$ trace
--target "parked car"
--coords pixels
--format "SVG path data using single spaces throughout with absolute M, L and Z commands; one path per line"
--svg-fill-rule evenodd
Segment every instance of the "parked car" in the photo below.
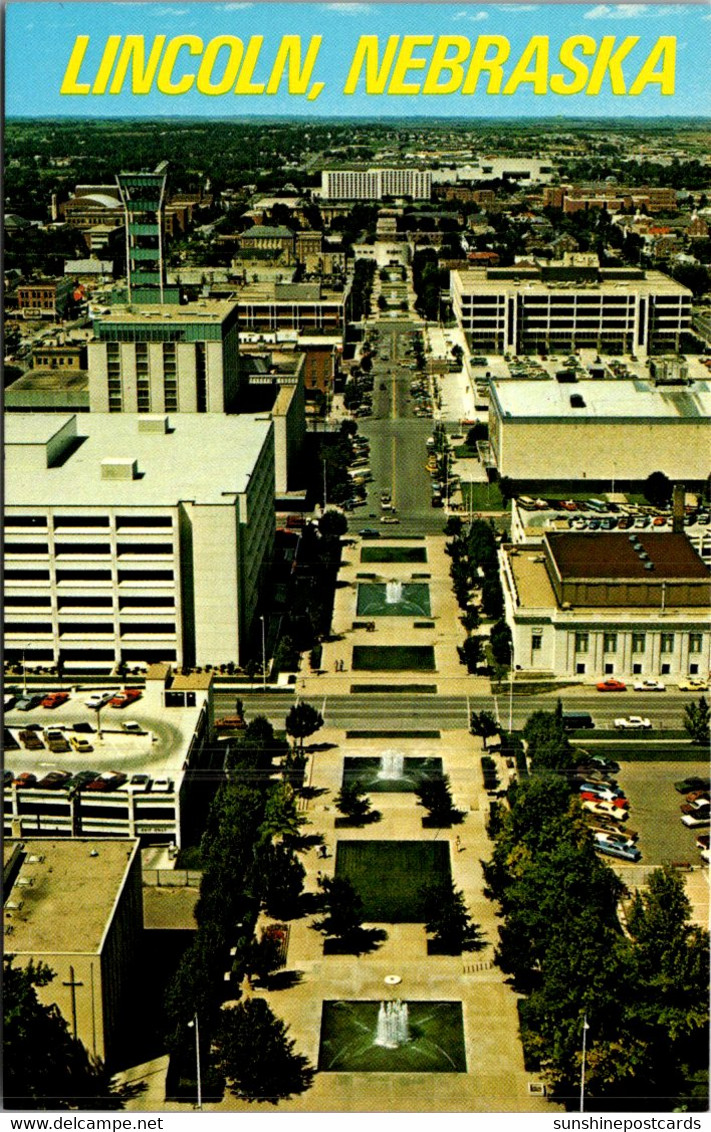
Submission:
M 641 682 L 635 683 L 633 687 L 635 691 L 665 691 L 666 687 L 663 682 L 649 679 Z
M 66 702 L 69 698 L 69 693 L 61 691 L 48 693 L 41 701 L 41 706 L 48 709 L 53 709 Z
M 50 772 L 36 784 L 39 789 L 60 789 L 66 786 L 72 777 L 71 773 L 67 771 L 63 771 L 59 770 Z
M 653 726 L 648 718 L 634 715 L 626 717 L 619 717 L 614 720 L 614 725 L 616 729 L 627 729 L 638 730 L 643 729 L 648 730 Z
M 31 710 L 40 703 L 41 697 L 37 695 L 24 695 L 18 699 L 15 706 L 16 710 L 23 711 L 27 711 Z
M 593 840 L 616 844 L 630 847 L 634 847 L 634 839 L 628 835 L 627 830 L 624 831 L 596 829 L 592 829 Z
M 597 842 L 595 845 L 596 850 L 606 855 L 635 863 L 640 860 L 641 856 L 640 850 L 634 846 L 631 847 L 604 842 Z
M 157 778 L 153 781 L 152 792 L 170 792 L 173 788 L 173 783 L 171 779 L 167 778 Z
M 119 788 L 127 782 L 127 776 L 124 772 L 108 771 L 101 774 L 93 781 L 89 783 L 86 788 L 88 790 L 104 792 L 112 791 Z
M 149 775 L 144 773 L 138 773 L 131 776 L 129 785 L 139 791 L 147 791 L 150 786 L 151 780 Z
M 687 679 L 678 682 L 678 689 L 681 691 L 702 692 L 708 689 L 708 681 L 698 677 L 690 677 Z
M 621 800 L 626 804 L 628 803 L 622 790 L 608 786 L 592 783 L 584 782 L 579 788 L 579 793 L 591 793 L 607 801 Z
M 686 794 L 693 790 L 707 790 L 711 789 L 711 777 L 705 777 L 691 776 L 682 780 L 678 780 L 674 784 L 675 789 L 680 793 Z
M 605 692 L 622 692 L 626 691 L 626 686 L 624 682 L 616 679 L 607 679 L 607 680 L 600 682 L 596 685 L 598 691 Z
M 629 805 L 627 798 L 615 796 L 611 798 L 592 791 L 581 791 L 580 795 L 581 801 L 608 801 L 614 806 L 620 809 L 627 809 Z
M 93 770 L 81 770 L 72 779 L 70 785 L 71 789 L 76 790 L 81 790 L 85 789 L 100 776 L 100 772 Z
M 93 751 L 93 746 L 84 737 L 73 735 L 70 739 L 71 746 L 79 753 L 89 753 Z
M 113 691 L 100 691 L 92 694 L 85 702 L 85 706 L 91 709 L 96 710 L 100 709 L 112 699 L 117 693 Z
M 15 784 L 18 789 L 26 789 L 34 787 L 37 783 L 37 779 L 36 775 L 30 772 L 22 772 L 15 778 Z
M 121 726 L 123 731 L 129 734 L 145 734 L 146 732 L 141 724 L 132 720 L 122 721 Z
M 109 699 L 109 706 L 113 708 L 124 708 L 141 698 L 142 693 L 141 689 L 133 688 L 127 688 L 116 694 Z
M 696 828 L 702 826 L 711 824 L 711 808 L 702 812 L 698 812 L 691 814 L 683 814 L 681 820 L 683 824 L 690 828 Z
M 235 715 L 221 718 L 215 721 L 215 730 L 243 730 L 247 727 L 244 718 L 240 715 Z
M 605 815 L 620 823 L 625 821 L 628 817 L 627 811 L 623 808 L 616 806 L 610 802 L 601 800 L 597 801 L 585 800 L 581 803 L 584 809 L 596 815 Z

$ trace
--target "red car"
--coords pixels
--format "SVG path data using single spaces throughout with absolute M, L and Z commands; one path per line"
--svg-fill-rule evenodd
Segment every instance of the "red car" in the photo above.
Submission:
M 123 708 L 133 703 L 141 697 L 142 693 L 140 689 L 134 688 L 127 688 L 113 696 L 109 701 L 109 706 L 116 708 Z
M 613 679 L 609 679 L 597 684 L 597 690 L 603 692 L 622 692 L 626 691 L 626 686 L 624 682 Z
M 620 809 L 627 809 L 629 805 L 628 800 L 622 797 L 622 798 L 609 799 L 610 804 Z M 581 800 L 585 800 L 589 801 L 598 802 L 602 800 L 599 795 L 589 792 L 581 792 L 580 796 Z
M 58 707 L 69 699 L 69 693 L 65 692 L 51 692 L 44 697 L 41 702 L 42 707 L 50 709 Z

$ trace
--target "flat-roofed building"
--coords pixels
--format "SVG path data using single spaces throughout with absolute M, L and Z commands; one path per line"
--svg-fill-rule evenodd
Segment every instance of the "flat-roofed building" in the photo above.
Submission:
M 513 635 L 515 667 L 526 673 L 543 672 L 560 676 L 599 679 L 603 677 L 676 679 L 708 673 L 711 656 L 711 627 L 708 616 L 711 570 L 683 534 L 655 534 L 636 531 L 632 533 L 545 533 L 539 546 L 509 547 L 502 552 L 502 572 L 507 620 Z
M 256 416 L 211 416 L 208 431 L 202 418 L 194 414 L 140 416 L 96 413 L 70 415 L 9 413 L 6 428 L 6 470 L 5 549 L 5 651 L 8 658 L 25 652 L 31 660 L 110 670 L 119 662 L 166 660 L 186 664 L 227 664 L 243 657 L 274 541 L 274 445 L 272 420 Z
M 20 842 L 4 842 L 4 950 L 13 954 L 18 967 L 33 961 L 46 963 L 56 975 L 47 985 L 35 987 L 38 999 L 46 1005 L 56 1003 L 71 1032 L 94 1058 L 101 1058 L 111 1069 L 116 1063 L 116 1053 L 126 1033 L 134 1007 L 132 993 L 139 960 L 143 921 L 141 870 L 138 842 L 134 840 L 48 839 L 33 838 Z
M 200 300 L 183 306 L 150 303 L 115 309 L 94 322 L 94 337 L 87 346 L 91 411 L 117 413 L 227 413 L 237 411 L 240 387 L 238 309 L 234 301 Z
M 546 353 L 591 347 L 600 352 L 645 355 L 656 352 L 679 352 L 683 335 L 691 329 L 691 291 L 660 272 L 628 268 L 600 268 L 596 258 L 572 253 L 548 264 L 530 262 L 507 267 L 486 267 L 450 272 L 451 292 L 454 314 L 459 325 L 467 334 L 473 351 L 487 350 L 499 353 Z
M 28 319 L 48 318 L 61 320 L 66 315 L 75 286 L 72 280 L 67 278 L 47 278 L 30 280 L 19 285 L 17 289 L 17 308 L 23 318 Z
M 23 739 L 24 714 L 11 710 L 5 713 L 5 769 L 11 768 L 4 785 L 4 836 L 139 838 L 142 845 L 172 845 L 178 848 L 199 836 L 197 815 L 204 812 L 205 782 L 222 771 L 224 753 L 214 744 L 213 721 L 212 673 L 199 672 L 177 673 L 167 663 L 148 666 L 144 683 L 133 676 L 130 683 L 143 685 L 141 697 L 131 704 L 128 730 L 123 709 L 104 707 L 100 719 L 77 695 L 51 711 L 35 711 L 32 716 L 42 720 L 43 730 L 31 734 L 43 745 L 26 749 Z M 46 747 L 48 729 L 75 740 L 74 725 L 82 726 L 83 751 L 72 746 L 63 753 L 52 753 Z M 46 782 L 46 777 L 53 769 L 66 772 L 65 782 Z M 116 769 L 125 771 L 125 781 L 116 781 Z
M 651 381 L 632 380 L 592 381 L 568 384 L 542 380 L 504 380 L 490 382 L 489 437 L 492 458 L 500 474 L 520 484 L 574 482 L 589 485 L 628 485 L 642 483 L 652 472 L 662 470 L 670 479 L 699 485 L 709 476 L 709 421 L 711 417 L 711 387 L 707 381 L 697 381 L 685 386 L 657 386 Z
M 311 335 L 317 333 L 345 335 L 345 329 L 350 307 L 350 283 L 339 290 L 329 289 L 317 282 L 309 283 L 280 283 L 250 284 L 239 291 L 239 331 L 294 331 Z
M 432 172 L 425 170 L 399 168 L 381 168 L 377 169 L 329 170 L 322 172 L 322 196 L 327 199 L 336 200 L 379 200 L 386 196 L 399 197 L 410 197 L 414 199 L 430 199 L 432 191 Z

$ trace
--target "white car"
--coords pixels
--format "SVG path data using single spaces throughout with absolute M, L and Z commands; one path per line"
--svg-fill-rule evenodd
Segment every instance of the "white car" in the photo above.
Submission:
M 132 720 L 123 721 L 121 725 L 123 731 L 130 734 L 146 734 L 145 730 L 141 724 Z
M 593 838 L 596 843 L 616 845 L 631 849 L 635 847 L 634 839 L 626 837 L 623 833 L 618 834 L 614 832 L 594 831 Z
M 152 788 L 152 792 L 170 792 L 173 788 L 173 782 L 168 778 L 157 778 L 153 780 Z
M 633 685 L 635 691 L 649 692 L 654 691 L 665 691 L 666 687 L 664 683 L 660 681 L 650 680 L 646 680 Z
M 105 691 L 93 693 L 85 702 L 85 704 L 89 709 L 97 710 L 104 706 L 114 696 L 118 694 L 118 690 L 114 691 Z
M 711 810 L 707 809 L 696 813 L 683 814 L 681 818 L 682 823 L 688 827 L 693 828 L 706 825 L 707 826 L 711 824 Z
M 627 717 L 622 717 L 614 719 L 614 727 L 617 729 L 632 729 L 636 730 L 643 729 L 651 729 L 652 725 L 650 719 L 644 717 L 633 715 Z
M 582 808 L 596 815 L 604 815 L 619 823 L 626 821 L 628 817 L 627 811 L 606 801 L 593 802 L 585 799 L 582 803 Z

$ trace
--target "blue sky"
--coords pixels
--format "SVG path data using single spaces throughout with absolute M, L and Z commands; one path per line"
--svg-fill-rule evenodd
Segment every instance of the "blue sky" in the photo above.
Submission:
M 249 3 L 79 2 L 9 2 L 6 8 L 6 116 L 140 117 L 242 117 L 266 115 L 312 118 L 335 116 L 361 117 L 452 116 L 468 118 L 525 116 L 548 117 L 655 117 L 711 114 L 711 6 L 692 4 L 593 4 L 329 3 Z M 628 85 L 659 36 L 677 36 L 676 91 L 665 98 L 654 85 L 637 97 L 613 97 L 607 79 L 599 95 L 534 95 L 528 83 L 508 97 L 484 94 L 435 96 L 344 95 L 342 89 L 358 39 L 366 34 L 386 37 L 395 34 L 459 35 L 474 40 L 481 35 L 505 35 L 512 43 L 504 78 L 532 35 L 551 36 L 551 72 L 558 70 L 557 47 L 570 35 L 641 37 L 625 71 Z M 281 91 L 276 95 L 207 97 L 193 90 L 173 98 L 154 90 L 143 96 L 130 93 L 80 96 L 60 95 L 60 87 L 77 35 L 88 35 L 90 40 L 79 81 L 92 81 L 108 35 L 144 35 L 148 46 L 158 36 L 197 35 L 206 43 L 217 35 L 238 36 L 245 44 L 252 35 L 264 35 L 264 43 L 253 81 L 267 80 L 281 35 L 301 34 L 305 50 L 309 37 L 319 33 L 323 38 L 312 79 L 325 83 L 322 93 L 313 101 Z M 175 75 L 181 74 L 189 60 L 183 51 Z M 420 49 L 415 53 L 430 58 L 431 49 Z

